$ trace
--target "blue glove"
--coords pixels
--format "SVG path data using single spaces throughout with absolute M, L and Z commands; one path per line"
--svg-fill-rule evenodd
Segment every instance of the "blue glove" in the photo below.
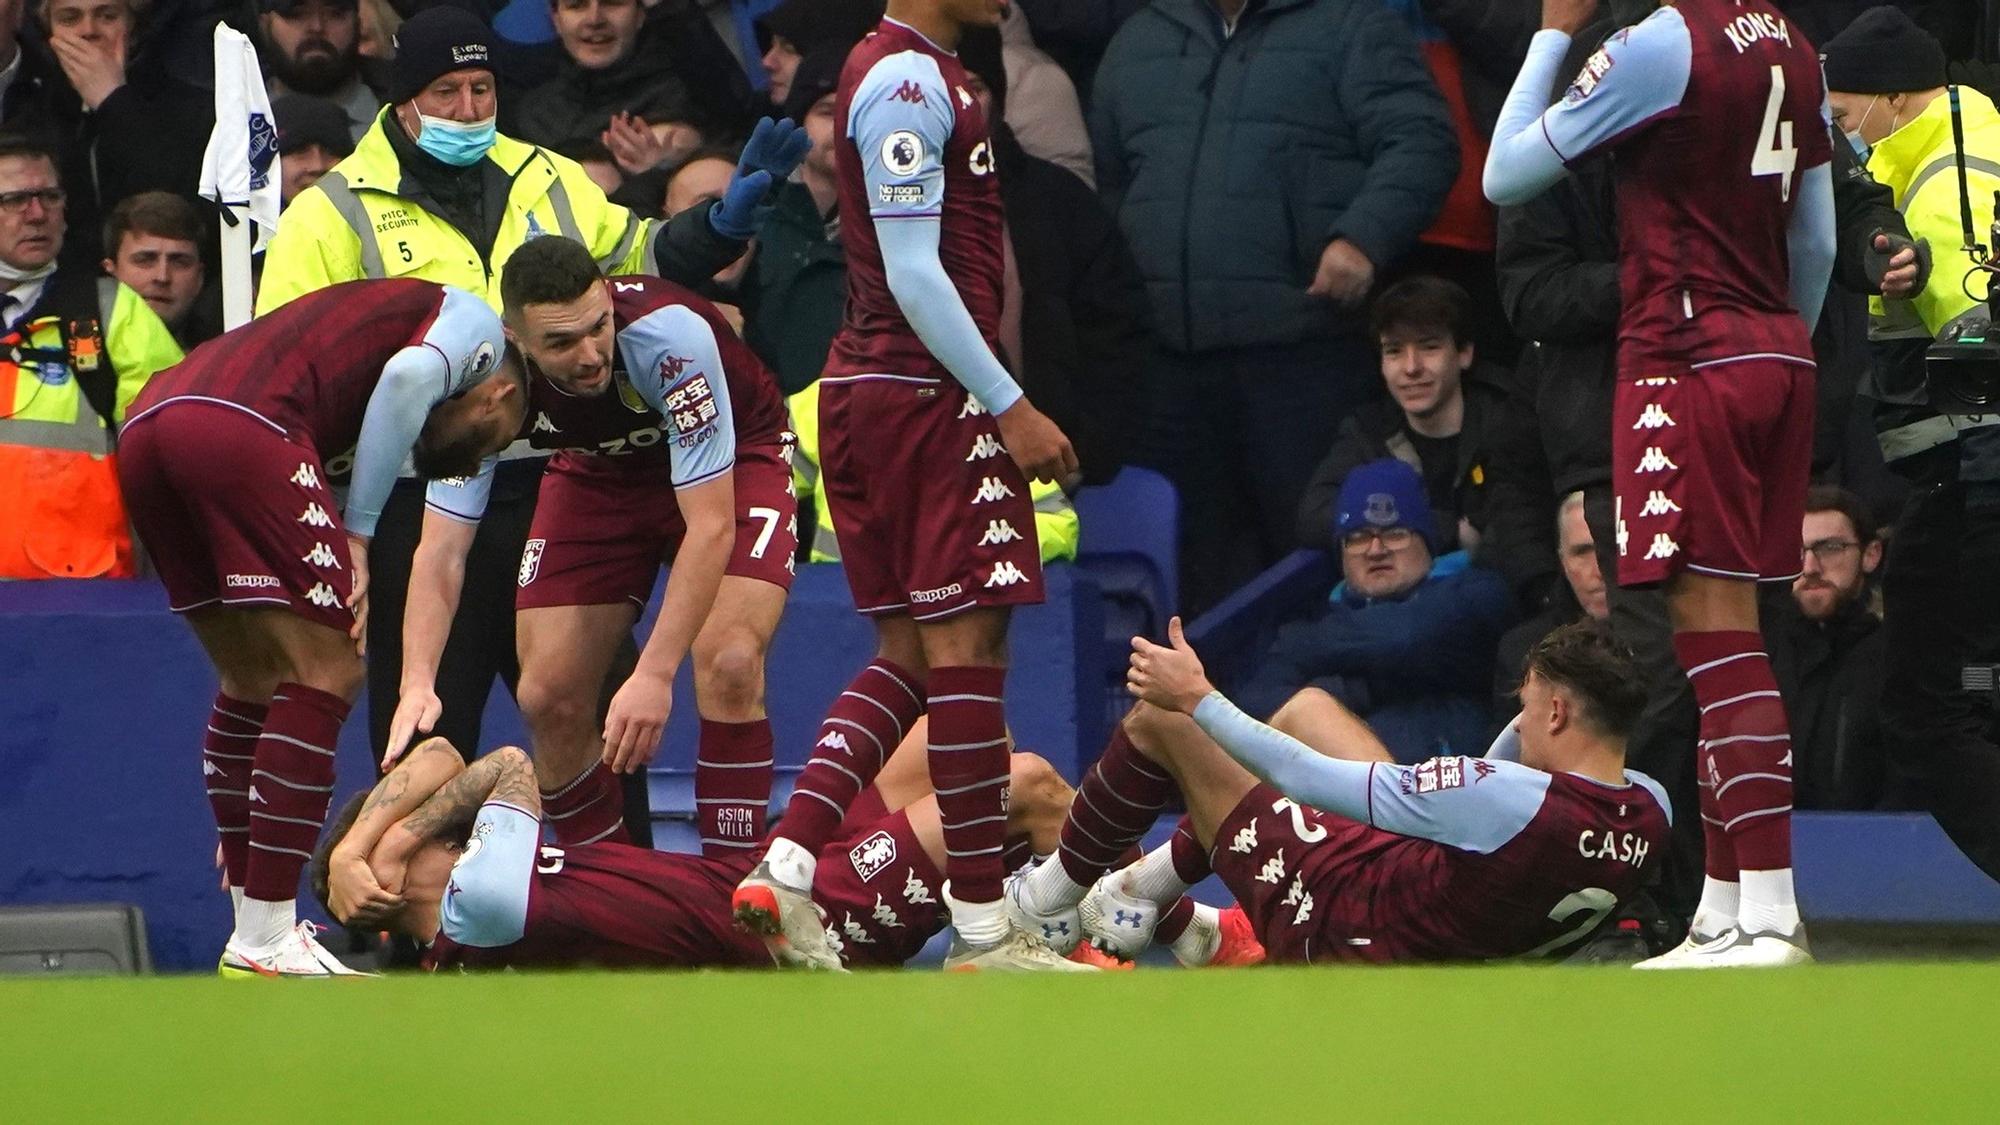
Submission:
M 722 197 L 710 210 L 710 222 L 717 232 L 730 239 L 747 240 L 760 228 L 771 207 L 768 196 L 773 185 L 789 177 L 810 149 L 811 141 L 800 126 L 789 120 L 765 118 L 758 122 L 743 150 L 733 177 Z

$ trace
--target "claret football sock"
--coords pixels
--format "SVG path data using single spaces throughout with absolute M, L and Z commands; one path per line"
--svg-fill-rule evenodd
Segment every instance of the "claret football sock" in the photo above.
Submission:
M 737 723 L 705 720 L 701 721 L 694 783 L 702 853 L 710 858 L 743 853 L 758 847 L 763 839 L 773 772 L 773 739 L 768 719 Z
M 774 865 L 785 857 L 777 847 L 779 840 L 796 844 L 809 868 L 812 857 L 832 840 L 854 798 L 870 783 L 925 709 L 924 682 L 890 661 L 877 659 L 864 668 L 835 702 L 821 726 L 812 758 L 800 776 L 782 822 L 776 829 L 770 858 Z
M 941 818 L 947 857 L 947 875 L 957 899 L 966 904 L 994 904 L 997 912 L 1004 877 L 1003 854 L 1007 823 L 1010 753 L 1001 694 L 1006 674 L 1004 668 L 966 666 L 933 668 L 929 680 L 929 739 L 927 759 Z M 978 944 L 985 943 L 960 926 L 961 935 Z
M 1709 854 L 1706 866 L 1711 880 L 1730 881 L 1740 874 L 1736 922 L 1747 930 L 1790 932 L 1799 922 L 1791 877 L 1790 814 L 1792 807 L 1792 757 L 1787 718 L 1760 634 L 1747 632 L 1676 633 L 1674 641 L 1677 656 L 1687 673 L 1700 708 L 1700 743 L 1697 760 Z
M 553 790 L 541 789 L 544 817 L 559 845 L 574 846 L 607 841 L 629 843 L 623 821 L 623 790 L 617 774 L 601 761 L 595 761 L 581 773 Z
M 247 877 L 249 858 L 249 808 L 248 797 L 257 741 L 267 717 L 268 708 L 219 694 L 213 704 L 203 741 L 202 766 L 204 785 L 217 826 L 228 884 L 239 893 Z
M 334 747 L 350 705 L 338 696 L 296 683 L 284 683 L 275 690 L 256 748 L 248 794 L 249 846 L 245 877 L 245 915 L 253 915 L 251 903 L 285 904 L 287 916 L 303 870 L 316 846 L 332 791 L 335 769 Z
M 1084 777 L 1062 830 L 1058 865 L 1043 864 L 1043 869 L 1060 867 L 1075 887 L 1078 900 L 1091 883 L 1118 864 L 1119 855 L 1142 839 L 1175 792 L 1174 783 L 1161 767 L 1143 758 L 1120 725 L 1115 729 L 1104 752 Z M 1044 905 L 1052 908 L 1058 904 L 1042 899 Z

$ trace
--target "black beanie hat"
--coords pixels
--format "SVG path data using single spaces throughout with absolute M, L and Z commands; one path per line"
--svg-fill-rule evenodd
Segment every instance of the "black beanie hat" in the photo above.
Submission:
M 393 104 L 409 101 L 442 75 L 461 69 L 492 69 L 492 32 L 481 19 L 461 7 L 445 4 L 424 9 L 402 24 L 394 36 L 395 53 L 387 99 Z
M 1874 94 L 1906 93 L 1937 88 L 1947 84 L 1947 61 L 1941 44 L 1899 8 L 1885 5 L 1867 9 L 1823 46 L 1822 59 L 1828 90 L 1845 93 Z
M 802 56 L 822 47 L 837 47 L 844 53 L 880 24 L 884 10 L 884 0 L 784 0 L 756 20 L 760 50 L 768 50 L 771 35 L 784 36 Z
M 787 97 L 782 109 L 786 116 L 802 127 L 814 104 L 824 97 L 836 91 L 847 55 L 847 47 L 820 48 L 808 54 L 799 62 Z

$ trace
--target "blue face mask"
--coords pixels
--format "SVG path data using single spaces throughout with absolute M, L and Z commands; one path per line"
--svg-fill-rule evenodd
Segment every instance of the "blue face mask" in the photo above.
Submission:
M 1878 94 L 1869 104 L 1854 130 L 1845 132 L 1845 137 L 1860 164 L 1865 166 L 1872 154 L 1872 145 L 1864 139 L 1861 130 L 1879 99 Z
M 441 162 L 454 167 L 466 167 L 480 161 L 494 145 L 497 133 L 495 121 L 491 118 L 476 123 L 464 123 L 424 115 L 419 110 L 420 130 L 415 142 L 420 149 Z

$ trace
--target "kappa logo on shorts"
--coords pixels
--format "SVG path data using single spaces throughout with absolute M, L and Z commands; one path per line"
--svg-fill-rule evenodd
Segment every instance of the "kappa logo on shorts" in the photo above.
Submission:
M 1640 517 L 1651 517 L 1682 512 L 1682 507 L 1670 499 L 1660 490 L 1652 490 L 1640 512 Z
M 999 545 L 1020 540 L 1024 537 L 1005 519 L 991 520 L 977 546 Z
M 1230 846 L 1230 851 L 1242 854 L 1248 854 L 1254 850 L 1257 845 L 1257 818 L 1253 817 L 1248 825 L 1238 830 Z
M 846 939 L 859 944 L 875 944 L 875 939 L 869 935 L 864 927 L 853 919 L 852 915 L 849 913 L 844 916 L 842 926 Z
M 1656 403 L 1648 403 L 1631 428 L 1652 430 L 1676 425 L 1668 413 Z
M 517 585 L 524 588 L 534 580 L 538 573 L 539 565 L 546 547 L 546 540 L 541 538 L 526 540 L 517 578 Z
M 1657 533 L 1654 538 L 1643 560 L 1667 559 L 1678 553 L 1680 549 L 1675 541 L 1665 533 Z
M 296 522 L 312 527 L 321 528 L 330 528 L 335 525 L 324 509 L 316 503 L 310 503 L 297 519 Z
M 929 604 L 941 601 L 964 593 L 964 589 L 961 583 L 954 583 L 948 586 L 934 589 L 915 591 L 911 594 L 911 601 L 915 604 Z
M 295 472 L 290 478 L 290 482 L 303 488 L 317 490 L 323 487 L 321 480 L 315 467 L 310 462 L 301 462 Z
M 1015 493 L 1000 478 L 984 477 L 971 502 L 975 504 L 991 502 L 1014 497 Z
M 964 460 L 969 463 L 977 460 L 990 459 L 1006 451 L 995 435 L 981 434 L 976 437 L 971 449 Z
M 1314 906 L 1314 899 L 1312 893 L 1308 892 L 1303 894 L 1292 922 L 1295 926 L 1304 924 L 1309 920 Z
M 897 852 L 894 838 L 884 831 L 876 831 L 850 849 L 850 859 L 862 881 L 871 881 L 873 877 L 895 861 Z
M 1294 877 L 1281 904 L 1288 907 L 1293 907 L 1298 905 L 1306 893 L 1303 884 L 1303 875 Z
M 337 557 L 330 547 L 325 542 L 316 542 L 312 550 L 300 558 L 301 562 L 320 567 L 330 567 L 337 570 L 343 569 Z
M 1031 579 L 1014 564 L 1008 561 L 1002 561 L 995 564 L 983 587 L 989 589 L 1031 582 Z
M 873 916 L 874 920 L 880 925 L 887 928 L 903 928 L 903 923 L 893 907 L 885 901 L 882 895 L 878 891 Z
M 1646 387 L 1661 387 L 1678 385 L 1678 378 L 1670 376 L 1652 377 L 1634 381 L 1634 385 Z
M 980 402 L 975 398 L 968 396 L 958 415 L 958 420 L 963 420 L 968 417 L 983 415 L 989 413 Z
M 1281 882 L 1285 874 L 1285 865 L 1282 847 L 1271 859 L 1267 860 L 1255 879 L 1274 886 Z
M 1638 462 L 1635 473 L 1655 473 L 1665 471 L 1678 471 L 1678 465 L 1668 458 L 1660 447 L 1648 447 Z
M 248 588 L 252 589 L 265 588 L 277 589 L 282 587 L 280 580 L 272 575 L 227 574 L 225 578 L 225 585 L 231 588 Z
M 935 904 L 936 900 L 925 883 L 918 878 L 913 868 L 906 869 L 906 879 L 901 893 L 907 902 L 913 905 Z
M 336 591 L 327 583 L 321 582 L 314 585 L 306 595 L 306 599 L 313 604 L 324 608 L 328 608 L 338 605 L 341 600 Z

